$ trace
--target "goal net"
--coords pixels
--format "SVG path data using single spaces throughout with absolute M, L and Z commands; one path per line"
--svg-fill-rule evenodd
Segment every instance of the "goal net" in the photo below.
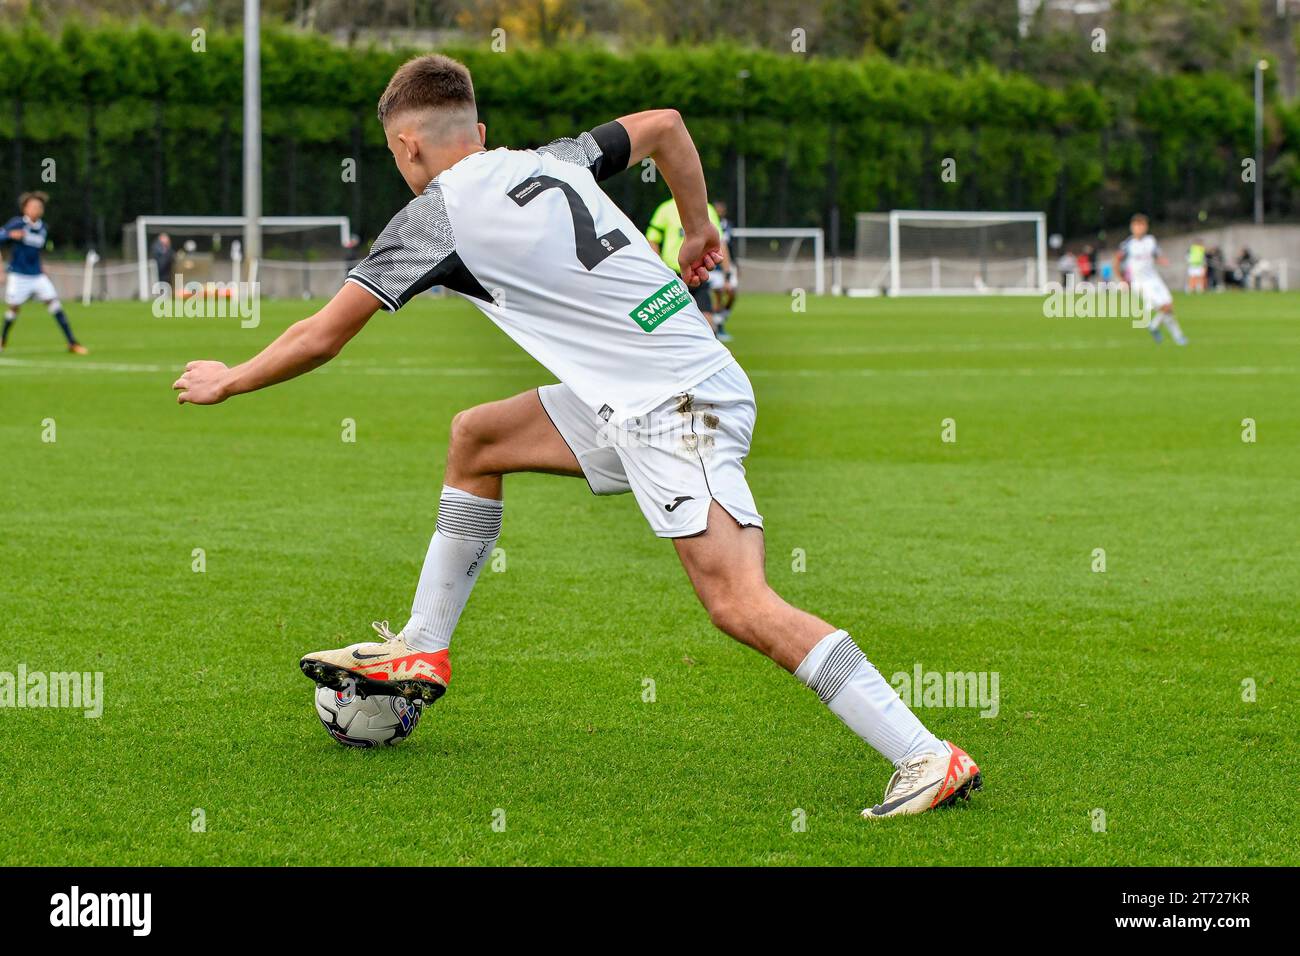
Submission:
M 797 288 L 820 295 L 824 293 L 825 285 L 824 234 L 821 228 L 756 228 L 745 227 L 730 229 L 730 251 L 739 270 L 741 283 L 745 289 L 757 292 L 789 292 Z
M 1036 212 L 953 212 L 897 210 L 887 213 L 861 213 L 856 216 L 856 256 L 842 265 L 848 294 L 930 295 L 1011 294 L 1042 294 L 1047 283 L 1046 230 L 1045 214 Z
M 142 301 L 149 298 L 156 282 L 230 283 L 250 277 L 242 252 L 244 217 L 174 216 L 142 216 L 123 227 L 123 253 L 133 269 L 137 295 Z M 262 295 L 272 298 L 330 296 L 339 289 L 351 264 L 346 255 L 352 235 L 348 216 L 318 216 L 314 217 L 261 217 L 263 253 L 255 268 Z M 160 277 L 154 255 L 155 242 L 166 233 L 174 256 L 170 275 Z
M 129 299 L 136 298 L 138 278 L 134 264 L 118 262 L 105 262 L 96 250 L 91 250 L 80 260 L 52 260 L 43 265 L 61 295 L 67 299 L 78 298 L 85 306 L 95 301 Z

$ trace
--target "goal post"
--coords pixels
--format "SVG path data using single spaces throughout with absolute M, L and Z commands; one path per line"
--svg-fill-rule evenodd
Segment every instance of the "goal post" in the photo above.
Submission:
M 818 295 L 824 294 L 826 277 L 824 250 L 824 231 L 819 228 L 783 228 L 733 227 L 730 231 L 730 251 L 738 267 L 741 281 L 748 290 L 763 292 L 789 292 L 797 288 L 809 290 Z
M 229 279 L 235 281 L 241 258 L 238 252 L 247 219 L 241 216 L 181 216 L 147 215 L 138 217 L 124 227 L 124 245 L 127 256 L 134 260 L 137 279 L 137 293 L 140 300 L 148 300 L 153 280 L 149 250 L 153 239 L 164 231 L 178 238 L 202 239 L 211 246 L 198 254 L 211 263 L 216 259 L 223 239 L 230 241 L 230 251 L 222 254 L 230 266 Z M 309 244 L 329 251 L 329 259 L 340 260 L 351 238 L 351 224 L 348 216 L 261 216 L 259 221 L 264 238 L 264 247 L 274 247 L 276 237 L 299 249 Z M 178 258 L 183 252 L 182 243 L 172 242 Z M 259 263 L 249 262 L 249 269 L 255 268 Z
M 924 210 L 894 210 L 888 213 L 859 213 L 856 218 L 856 252 L 846 284 L 850 295 L 883 291 L 890 296 L 917 295 L 1043 294 L 1047 283 L 1046 215 L 1042 212 L 1002 211 L 976 212 Z

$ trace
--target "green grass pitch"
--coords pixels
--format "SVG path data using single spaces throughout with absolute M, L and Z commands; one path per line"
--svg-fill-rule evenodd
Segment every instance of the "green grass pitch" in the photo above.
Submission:
M 631 498 L 594 499 L 581 481 L 526 475 L 507 480 L 503 572 L 485 572 L 455 638 L 453 688 L 403 746 L 370 753 L 341 748 L 322 731 L 296 661 L 302 652 L 369 639 L 372 618 L 403 623 L 434 519 L 449 419 L 456 410 L 550 381 L 547 375 L 465 302 L 431 299 L 375 320 L 335 363 L 304 379 L 212 408 L 176 407 L 169 385 L 188 358 L 244 359 L 313 304 L 267 303 L 258 329 L 219 319 L 158 319 L 136 303 L 69 309 L 91 357 L 66 356 L 44 311 L 28 308 L 0 362 L 0 454 L 5 484 L 0 533 L 0 671 L 103 671 L 105 708 L 99 720 L 63 709 L 0 709 L 0 864 L 1297 864 L 1300 856 L 1294 801 L 1300 511 L 1300 295 L 1246 294 L 1177 299 L 1191 347 L 1157 346 L 1121 319 L 1045 319 L 1037 299 L 814 300 L 799 314 L 783 296 L 743 296 L 731 326 L 760 403 L 749 477 L 768 523 L 768 575 L 785 596 L 851 631 L 882 672 L 997 672 L 1000 692 L 996 717 L 970 707 L 921 708 L 923 719 L 982 763 L 987 787 L 966 807 L 872 826 L 857 811 L 878 800 L 891 770 L 787 674 L 711 629 L 667 543 L 651 536 Z M 955 420 L 956 442 L 941 441 L 943 420 Z M 1242 441 L 1245 418 L 1256 421 L 1257 441 Z M 342 441 L 344 419 L 355 420 L 356 442 Z

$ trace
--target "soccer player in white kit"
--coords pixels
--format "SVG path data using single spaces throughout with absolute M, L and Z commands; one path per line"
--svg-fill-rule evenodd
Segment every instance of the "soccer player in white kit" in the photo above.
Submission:
M 744 466 L 757 410 L 746 373 L 714 335 L 689 294 L 721 260 L 719 235 L 707 216 L 705 181 L 696 149 L 677 111 L 639 112 L 535 150 L 485 149 L 469 72 L 454 60 L 431 54 L 409 61 L 395 73 L 379 102 L 379 114 L 396 166 L 416 197 L 396 215 L 335 297 L 316 314 L 295 324 L 253 359 L 230 368 L 217 361 L 192 361 L 174 385 L 181 403 L 212 404 L 304 374 L 332 359 L 380 308 L 395 312 L 419 292 L 440 284 L 466 298 L 557 377 L 558 383 L 463 411 L 454 416 L 438 516 L 407 624 L 397 633 L 376 622 L 382 640 L 308 654 L 299 663 L 305 674 L 322 686 L 435 701 L 450 684 L 450 637 L 501 529 L 503 475 L 538 472 L 584 478 L 598 496 L 631 492 L 655 534 L 669 539 L 716 627 L 766 655 L 810 687 L 841 720 L 896 767 L 880 803 L 862 811 L 867 819 L 917 813 L 967 798 L 982 783 L 979 769 L 967 753 L 926 730 L 847 633 L 785 602 L 765 581 L 763 521 L 746 481 Z M 680 279 L 596 182 L 651 157 L 668 183 L 683 216 Z
M 1130 223 L 1131 235 L 1121 243 L 1115 257 L 1117 273 L 1127 275 L 1131 290 L 1136 293 L 1145 308 L 1152 312 L 1149 330 L 1157 344 L 1162 341 L 1162 326 L 1168 328 L 1174 342 L 1179 346 L 1187 344 L 1187 340 L 1173 312 L 1172 295 L 1157 270 L 1157 265 L 1169 265 L 1154 237 L 1149 234 L 1149 219 L 1140 213 L 1133 216 Z M 1126 271 L 1119 273 L 1121 260 Z

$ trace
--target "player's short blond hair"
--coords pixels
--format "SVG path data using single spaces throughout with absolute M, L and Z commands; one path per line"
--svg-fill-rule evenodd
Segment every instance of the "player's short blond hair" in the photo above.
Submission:
M 19 195 L 18 202 L 18 207 L 20 212 L 24 209 L 28 202 L 34 199 L 41 201 L 43 204 L 47 204 L 49 199 L 48 194 L 42 191 L 27 191 Z
M 1135 213 L 1131 218 L 1130 222 L 1135 222 L 1139 221 L 1149 226 L 1150 222 L 1146 214 L 1142 213 Z
M 392 76 L 378 103 L 378 116 L 381 124 L 386 124 L 389 118 L 410 110 L 437 111 L 447 110 L 466 111 L 476 114 L 476 105 L 470 72 L 462 63 L 441 54 L 429 54 L 406 61 Z

